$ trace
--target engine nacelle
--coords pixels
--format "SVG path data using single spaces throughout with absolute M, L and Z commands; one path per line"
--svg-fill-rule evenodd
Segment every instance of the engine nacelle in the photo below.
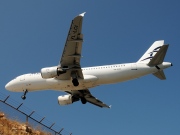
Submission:
M 72 104 L 74 102 L 79 100 L 79 98 L 76 98 L 72 95 L 62 95 L 64 96 L 59 96 L 58 99 L 58 103 L 61 105 L 65 105 Z
M 52 67 L 42 68 L 41 70 L 41 74 L 42 78 L 47 79 L 49 78 L 53 78 L 59 76 L 61 74 L 66 73 L 66 71 L 56 66 Z
M 73 103 L 72 96 L 73 95 L 62 95 L 64 96 L 59 96 L 58 99 L 58 103 L 61 105 L 65 105 L 72 104 Z

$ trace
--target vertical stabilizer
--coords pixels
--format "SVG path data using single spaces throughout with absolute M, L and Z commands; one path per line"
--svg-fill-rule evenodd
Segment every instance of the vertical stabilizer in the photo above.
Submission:
M 155 66 L 163 63 L 164 59 L 166 55 L 167 50 L 169 45 L 163 45 L 155 55 L 150 61 L 148 64 L 150 66 Z
M 167 50 L 169 45 L 164 45 L 164 40 L 159 40 L 161 41 L 155 41 L 151 46 L 145 53 L 137 62 L 138 63 L 142 63 L 146 64 L 150 67 L 156 67 L 157 71 L 154 73 L 153 74 L 153 75 L 162 80 L 165 80 L 166 78 L 165 73 L 164 75 L 163 69 L 164 69 L 168 67 L 172 66 L 172 64 L 168 62 L 163 62 L 166 55 Z
M 164 46 L 164 40 L 158 40 L 160 41 L 155 41 L 151 46 L 144 54 L 138 61 L 138 63 L 149 63 L 150 61 L 160 49 L 163 44 Z

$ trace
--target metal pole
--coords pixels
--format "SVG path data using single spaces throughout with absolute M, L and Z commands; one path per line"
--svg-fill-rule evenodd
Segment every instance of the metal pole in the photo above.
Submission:
M 63 132 L 61 131 L 65 129 L 63 128 L 62 128 L 58 133 Z
M 17 111 L 23 104 L 22 102 L 17 108 Z
M 5 104 L 6 101 L 10 96 L 10 95 L 6 97 L 7 98 L 3 101 Z
M 28 116 L 30 117 L 35 111 L 32 111 L 30 115 Z
M 54 123 L 49 127 L 51 130 L 52 127 L 52 125 L 53 127 L 55 123 Z
M 26 115 L 26 125 L 28 122 L 28 115 Z
M 46 118 L 44 117 L 38 122 L 40 123 Z

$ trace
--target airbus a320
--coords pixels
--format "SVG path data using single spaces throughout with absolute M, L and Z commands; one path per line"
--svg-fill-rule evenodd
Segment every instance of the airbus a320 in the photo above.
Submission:
M 82 27 L 82 23 L 85 12 L 73 18 L 67 37 L 62 55 L 58 65 L 50 67 L 42 68 L 40 73 L 32 73 L 21 75 L 12 80 L 6 84 L 5 88 L 10 91 L 17 92 L 23 92 L 22 99 L 26 99 L 27 92 L 37 91 L 42 90 L 49 90 L 47 89 L 63 91 L 67 93 L 66 95 L 62 95 L 58 97 L 58 103 L 61 105 L 67 105 L 77 101 L 81 100 L 82 104 L 86 104 L 88 102 L 97 106 L 102 107 L 110 108 L 110 106 L 104 103 L 96 98 L 91 94 L 89 90 L 90 88 L 105 84 L 110 84 L 122 82 L 130 80 L 144 76 L 150 74 L 152 74 L 162 80 L 166 79 L 163 69 L 167 68 L 173 65 L 169 62 L 163 62 L 169 45 L 165 44 L 163 40 L 155 41 L 139 60 L 137 62 L 129 63 L 118 64 L 88 67 L 82 68 L 80 62 L 82 56 L 81 53 L 83 40 Z

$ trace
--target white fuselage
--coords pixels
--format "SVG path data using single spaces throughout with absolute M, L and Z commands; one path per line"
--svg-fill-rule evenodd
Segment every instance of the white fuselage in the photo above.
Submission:
M 155 67 L 151 67 L 144 63 L 129 63 L 125 64 L 119 64 L 111 65 L 99 66 L 82 68 L 84 79 L 78 79 L 80 85 L 76 87 L 72 84 L 72 80 L 60 80 L 55 78 L 45 79 L 41 78 L 41 73 L 35 73 L 25 74 L 17 77 L 8 83 L 5 87 L 9 90 L 16 92 L 21 92 L 25 90 L 31 91 L 44 90 L 48 90 L 48 89 L 65 91 L 76 90 L 80 90 L 89 88 L 104 84 L 109 84 L 121 82 L 133 79 L 138 78 L 145 75 L 154 73 L 158 71 L 159 70 Z M 166 68 L 171 66 L 171 63 L 167 62 L 164 62 L 161 64 L 157 66 L 162 70 Z

